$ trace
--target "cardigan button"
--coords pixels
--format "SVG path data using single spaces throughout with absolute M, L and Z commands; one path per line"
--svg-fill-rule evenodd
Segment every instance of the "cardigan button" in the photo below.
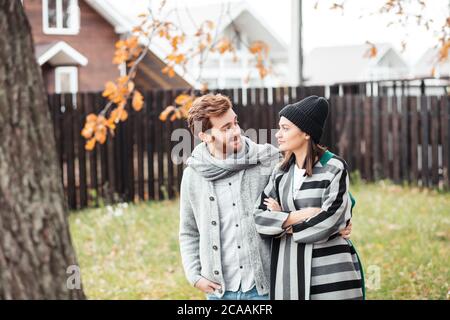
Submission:
M 223 290 L 222 292 L 222 289 L 218 289 L 218 293 L 221 294 L 222 294 Z
M 218 275 L 219 273 L 216 269 L 214 272 L 215 275 Z
M 216 221 L 212 221 L 211 224 L 215 226 L 217 224 Z
M 214 249 L 212 250 L 217 250 L 219 248 L 215 245 L 214 244 L 212 248 Z
M 209 199 L 210 201 L 214 201 L 214 197 L 212 196 L 210 196 Z

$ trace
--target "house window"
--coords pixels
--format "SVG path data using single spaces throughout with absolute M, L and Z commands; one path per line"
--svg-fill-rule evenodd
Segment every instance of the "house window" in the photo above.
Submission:
M 66 66 L 62 67 L 55 67 L 55 93 L 76 93 L 78 90 L 78 71 L 77 67 L 70 66 Z
M 78 34 L 79 30 L 79 25 L 80 17 L 78 4 L 78 0 L 42 0 L 43 24 L 43 30 L 45 34 Z

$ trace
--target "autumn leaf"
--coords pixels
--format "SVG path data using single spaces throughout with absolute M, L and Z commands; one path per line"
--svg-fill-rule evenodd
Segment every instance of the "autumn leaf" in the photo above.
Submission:
M 253 54 L 258 54 L 262 55 L 267 56 L 269 49 L 268 45 L 265 43 L 261 41 L 254 41 L 249 48 L 249 51 Z
M 115 44 L 115 48 L 118 49 L 119 49 L 125 46 L 125 41 L 121 40 L 117 41 Z
M 124 109 L 120 109 L 119 112 L 119 117 L 120 121 L 124 121 L 127 120 L 128 116 L 128 114 L 126 110 Z
M 175 72 L 172 66 L 167 66 L 163 68 L 162 71 L 163 74 L 168 74 L 168 76 L 172 78 L 173 77 L 175 76 Z
M 93 150 L 95 146 L 96 142 L 96 139 L 94 138 L 92 138 L 88 140 L 85 145 L 85 149 L 89 151 Z
M 128 93 L 134 92 L 133 91 L 135 87 L 134 83 L 135 82 L 131 81 L 129 82 L 128 83 Z
M 185 58 L 184 54 L 169 54 L 167 57 L 167 58 L 169 61 L 173 61 L 176 64 L 181 64 L 185 59 Z
M 179 109 L 176 109 L 170 119 L 170 121 L 175 121 L 177 119 L 181 119 L 181 113 Z
M 221 54 L 222 54 L 228 51 L 232 51 L 233 49 L 231 41 L 227 38 L 223 38 L 217 43 L 216 48 Z
M 89 122 L 95 122 L 97 119 L 97 115 L 92 113 L 88 115 L 87 116 L 86 121 Z
M 365 53 L 364 56 L 366 58 L 374 58 L 376 57 L 378 52 L 376 47 L 373 43 L 369 42 L 365 42 L 369 45 L 369 47 Z
M 185 94 L 181 94 L 177 96 L 175 100 L 175 103 L 179 105 L 183 105 L 187 102 L 192 99 L 190 95 Z
M 176 109 L 175 108 L 174 106 L 169 106 L 165 108 L 165 110 L 160 113 L 159 119 L 163 122 L 165 122 L 166 121 L 169 114 L 171 112 Z
M 444 61 L 448 58 L 450 46 L 450 40 L 449 40 L 445 42 L 439 50 L 439 62 L 443 62 Z
M 102 94 L 104 98 L 105 97 L 108 97 L 114 95 L 117 91 L 117 86 L 112 81 L 108 81 L 105 85 L 105 89 Z
M 136 90 L 133 95 L 132 104 L 132 106 L 135 111 L 139 111 L 142 109 L 143 105 L 143 98 L 142 94 L 138 91 Z

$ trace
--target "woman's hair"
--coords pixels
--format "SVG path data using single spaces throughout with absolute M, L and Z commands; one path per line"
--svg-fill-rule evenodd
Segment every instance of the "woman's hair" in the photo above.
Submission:
M 311 139 L 309 139 L 306 158 L 303 167 L 306 171 L 306 176 L 312 176 L 312 171 L 315 164 L 322 156 L 327 149 L 327 148 L 319 144 L 317 144 Z M 291 151 L 285 151 L 284 154 L 284 158 L 281 163 L 280 168 L 282 171 L 287 172 L 289 168 L 295 161 L 295 154 Z

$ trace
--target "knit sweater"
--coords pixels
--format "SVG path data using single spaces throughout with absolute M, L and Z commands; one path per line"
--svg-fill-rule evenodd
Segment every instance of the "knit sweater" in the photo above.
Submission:
M 188 281 L 193 285 L 202 277 L 221 285 L 221 290 L 216 290 L 215 295 L 220 298 L 227 289 L 224 282 L 221 260 L 220 239 L 220 221 L 217 197 L 221 196 L 215 192 L 214 183 L 203 176 L 192 167 L 188 166 L 184 170 L 181 184 L 180 201 L 180 228 L 179 232 L 180 248 L 183 266 Z M 279 153 L 277 149 L 269 144 L 264 145 L 258 145 L 258 148 L 264 148 L 274 156 L 261 162 L 259 161 L 243 170 L 239 181 L 240 189 L 239 209 L 241 213 L 239 224 L 242 230 L 243 239 L 249 249 L 248 253 L 255 279 L 256 288 L 259 295 L 269 294 L 270 244 L 270 239 L 264 239 L 257 233 L 253 215 L 254 206 L 259 196 L 267 184 L 274 167 L 279 161 Z

